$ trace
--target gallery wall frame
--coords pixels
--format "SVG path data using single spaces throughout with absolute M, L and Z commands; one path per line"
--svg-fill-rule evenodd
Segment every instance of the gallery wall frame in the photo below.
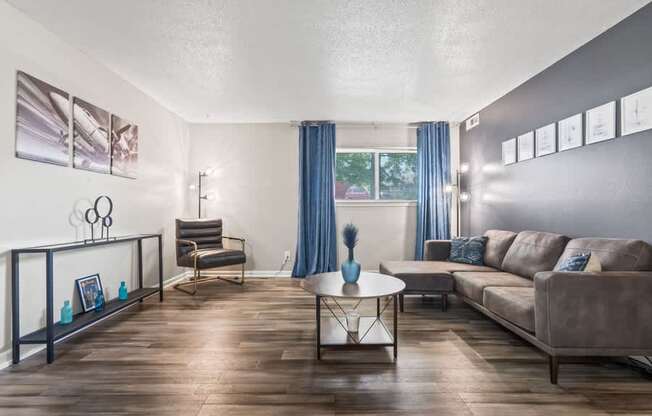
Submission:
M 535 157 L 534 137 L 534 133 L 535 132 L 531 131 L 518 136 L 518 160 L 519 162 L 532 159 Z
M 636 133 L 645 130 L 652 129 L 652 86 L 621 98 L 621 135 L 624 136 Z
M 535 141 L 536 145 L 535 154 L 536 157 L 540 157 L 555 153 L 557 150 L 557 138 L 556 134 L 557 128 L 556 123 L 551 123 L 547 125 L 539 128 L 535 130 Z
M 558 121 L 558 148 L 559 152 L 569 150 L 583 146 L 583 119 L 582 112 Z
M 585 139 L 587 145 L 613 139 L 616 137 L 616 101 L 612 101 L 593 108 L 586 111 L 586 118 Z
M 516 146 L 517 139 L 513 138 L 502 142 L 502 159 L 504 165 L 510 165 L 516 163 L 517 159 L 517 154 L 516 156 L 517 151 Z

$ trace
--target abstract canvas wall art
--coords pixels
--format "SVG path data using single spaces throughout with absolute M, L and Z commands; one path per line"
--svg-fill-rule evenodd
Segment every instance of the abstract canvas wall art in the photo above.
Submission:
M 73 101 L 73 166 L 77 168 L 102 173 L 110 173 L 110 152 L 111 150 L 109 136 L 109 113 L 101 108 L 75 97 Z
M 136 178 L 137 173 L 138 153 L 138 126 L 133 123 L 112 114 L 111 131 L 112 157 L 111 174 L 131 178 Z
M 70 155 L 69 150 L 69 128 L 68 124 L 70 115 L 69 97 L 68 93 L 35 78 L 23 72 L 18 71 L 17 78 L 16 143 L 16 156 L 20 158 L 65 166 L 69 164 Z

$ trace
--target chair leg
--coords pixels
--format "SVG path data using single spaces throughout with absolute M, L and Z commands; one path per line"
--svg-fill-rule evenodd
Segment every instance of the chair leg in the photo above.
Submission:
M 559 357 L 550 355 L 548 356 L 549 365 L 550 382 L 555 385 L 558 384 L 559 361 Z
M 200 275 L 200 271 L 194 268 L 192 278 L 185 282 L 181 282 L 174 285 L 173 288 L 187 294 L 194 296 L 197 292 L 197 286 Z M 192 291 L 185 289 L 186 285 L 193 285 L 193 289 Z
M 441 296 L 441 308 L 443 312 L 445 312 L 447 311 L 448 303 L 448 294 L 446 293 L 442 293 Z

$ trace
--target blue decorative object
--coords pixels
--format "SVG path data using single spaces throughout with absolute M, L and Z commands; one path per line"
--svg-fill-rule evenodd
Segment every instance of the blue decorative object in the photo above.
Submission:
M 453 238 L 451 241 L 451 248 L 449 258 L 448 260 L 452 262 L 462 263 L 474 265 L 484 265 L 484 255 L 486 243 L 488 238 L 484 236 L 480 236 L 478 237 L 463 237 Z
M 586 254 L 581 254 L 569 257 L 562 262 L 558 267 L 557 271 L 564 272 L 571 272 L 584 271 L 589 262 L 591 255 L 590 253 Z
M 104 296 L 101 290 L 97 291 L 95 299 L 95 306 L 94 310 L 97 312 L 102 312 L 104 309 L 105 301 Z
M 72 322 L 73 318 L 73 313 L 71 305 L 69 300 L 65 300 L 64 303 L 63 307 L 61 309 L 60 319 L 60 323 L 64 325 L 69 324 Z
M 450 238 L 450 220 L 449 216 L 450 204 L 450 194 L 446 193 L 446 186 L 450 184 L 450 161 L 449 126 L 447 122 L 431 122 L 422 124 L 417 130 L 417 181 L 418 185 L 417 200 L 417 225 L 415 255 L 415 260 L 423 260 L 424 248 L 425 241 L 433 239 L 446 240 Z
M 128 292 L 125 281 L 121 281 L 121 283 L 119 289 L 119 300 L 123 301 L 128 299 Z
M 348 249 L 348 258 L 341 266 L 341 271 L 343 278 L 346 283 L 356 283 L 359 278 L 361 267 L 359 263 L 354 260 L 354 248 L 358 241 L 357 237 L 358 233 L 358 228 L 352 224 L 347 224 L 342 231 L 343 243 Z
M 303 277 L 313 274 L 336 271 L 337 266 L 336 222 L 335 217 L 335 173 L 336 141 L 335 124 L 320 122 L 316 123 L 303 122 L 299 128 L 299 208 L 296 258 L 292 273 L 292 277 Z

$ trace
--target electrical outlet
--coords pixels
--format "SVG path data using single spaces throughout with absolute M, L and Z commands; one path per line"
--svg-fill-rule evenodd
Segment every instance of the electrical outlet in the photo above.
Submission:
M 284 263 L 289 261 L 291 256 L 291 252 L 290 250 L 286 250 L 284 253 L 284 259 L 283 261 Z

